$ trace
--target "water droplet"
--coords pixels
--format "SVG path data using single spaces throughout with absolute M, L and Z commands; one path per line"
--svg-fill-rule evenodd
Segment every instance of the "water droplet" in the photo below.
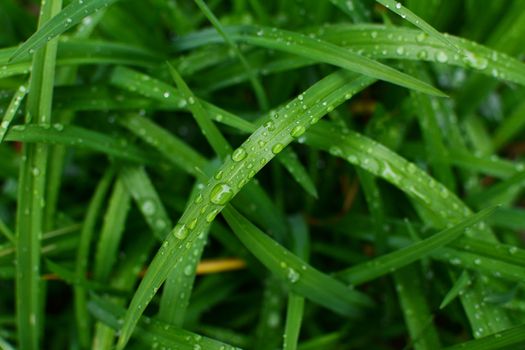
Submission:
M 56 123 L 52 126 L 56 129 L 55 130 L 59 131 L 63 131 L 64 129 L 64 125 L 60 123 Z
M 284 148 L 284 145 L 280 143 L 276 143 L 272 148 L 272 153 L 277 154 L 281 152 Z
M 401 3 L 397 2 L 395 5 L 396 10 L 397 9 L 401 9 L 402 6 Z
M 193 230 L 196 226 L 198 221 L 197 218 L 195 218 L 188 224 L 188 228 L 191 230 Z
M 422 59 L 426 59 L 428 56 L 428 54 L 426 50 L 421 50 L 416 54 L 417 58 Z
M 263 124 L 263 125 L 268 131 L 272 131 L 276 128 L 275 127 L 272 121 L 268 121 Z
M 242 147 L 239 147 L 233 152 L 231 157 L 233 161 L 238 162 L 246 158 L 247 154 L 246 150 Z
M 510 255 L 513 255 L 517 253 L 518 252 L 518 248 L 514 246 L 513 246 L 509 248 L 508 251 Z
M 211 191 L 210 195 L 210 199 L 212 203 L 220 205 L 225 205 L 232 198 L 233 194 L 233 192 L 231 188 L 228 184 L 222 183 L 218 183 Z
M 165 98 L 169 98 L 170 97 L 170 93 L 166 91 L 165 93 L 164 91 L 163 97 Z
M 217 209 L 212 210 L 207 216 L 206 219 L 207 222 L 212 222 L 215 218 L 219 212 L 219 210 Z
M 463 60 L 467 65 L 468 66 L 473 68 L 482 70 L 486 68 L 488 64 L 488 62 L 486 58 L 476 56 L 475 54 L 469 51 L 466 51 L 465 55 L 463 58 Z
M 444 63 L 448 61 L 448 57 L 446 53 L 443 51 L 439 51 L 436 55 L 436 60 L 441 63 Z
M 175 237 L 182 240 L 182 239 L 186 238 L 189 232 L 185 225 L 183 224 L 177 224 L 173 230 L 172 232 Z
M 378 33 L 376 31 L 374 31 L 372 32 L 371 33 L 372 40 L 373 39 L 377 38 Z
M 201 203 L 203 199 L 203 198 L 202 194 L 198 194 L 197 197 L 196 197 L 194 202 L 197 204 Z
M 184 274 L 187 276 L 191 276 L 191 275 L 193 272 L 193 266 L 191 265 L 187 265 L 184 269 Z
M 223 176 L 223 173 L 225 173 L 221 170 L 217 172 L 214 176 L 215 179 L 217 180 L 221 180 Z
M 150 216 L 154 214 L 156 210 L 156 208 L 155 203 L 151 200 L 146 200 L 142 203 L 142 207 L 141 205 L 142 210 L 145 215 Z
M 34 176 L 36 177 L 40 175 L 40 170 L 36 167 L 35 166 L 32 170 L 33 177 Z
M 396 53 L 399 55 L 403 55 L 405 51 L 404 48 L 404 47 L 401 46 L 396 49 Z
M 290 134 L 293 138 L 297 138 L 301 136 L 306 131 L 305 127 L 301 125 L 297 125 L 291 130 Z
M 300 275 L 297 271 L 292 268 L 288 268 L 287 278 L 291 283 L 295 283 L 300 279 Z

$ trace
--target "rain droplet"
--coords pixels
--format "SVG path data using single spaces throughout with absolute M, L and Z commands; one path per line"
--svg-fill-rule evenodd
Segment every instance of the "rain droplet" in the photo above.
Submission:
M 305 130 L 306 130 L 304 126 L 300 125 L 296 125 L 291 131 L 290 134 L 293 138 L 297 138 L 304 134 Z
M 210 199 L 212 203 L 219 205 L 225 205 L 232 198 L 233 194 L 231 187 L 227 184 L 223 183 L 218 183 L 211 191 L 210 195 Z
M 148 216 L 153 215 L 155 212 L 156 211 L 155 204 L 152 200 L 147 200 L 143 202 L 141 207 L 144 214 Z
M 172 232 L 175 237 L 182 240 L 182 239 L 186 238 L 188 234 L 188 230 L 184 224 L 177 224 L 173 230 L 173 232 Z
M 239 147 L 233 152 L 231 157 L 233 161 L 238 162 L 246 158 L 247 154 L 246 150 L 242 147 Z
M 446 53 L 442 51 L 439 51 L 436 55 L 436 60 L 441 63 L 444 63 L 448 61 L 448 57 Z
M 284 148 L 284 145 L 280 143 L 276 143 L 272 148 L 272 153 L 277 154 L 281 152 Z
M 288 268 L 287 278 L 291 283 L 295 283 L 300 279 L 300 275 L 297 271 L 292 268 Z

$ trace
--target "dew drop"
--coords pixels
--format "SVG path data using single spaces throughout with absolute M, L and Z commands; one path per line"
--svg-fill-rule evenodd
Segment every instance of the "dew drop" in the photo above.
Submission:
M 292 283 L 297 283 L 300 278 L 300 274 L 295 270 L 292 268 L 288 268 L 287 276 L 288 280 Z
M 306 131 L 305 127 L 301 125 L 297 125 L 291 130 L 290 134 L 293 138 L 297 138 L 301 136 Z
M 284 148 L 284 145 L 280 143 L 276 143 L 272 148 L 272 152 L 273 154 L 277 154 L 281 152 Z
M 212 203 L 219 205 L 225 205 L 232 198 L 233 194 L 231 187 L 227 184 L 223 183 L 218 183 L 211 191 L 210 195 L 210 199 Z
M 155 203 L 151 200 L 147 200 L 143 202 L 141 207 L 144 214 L 148 216 L 150 216 L 154 214 L 156 210 L 155 205 Z
M 247 154 L 246 150 L 242 147 L 239 147 L 233 152 L 231 157 L 233 161 L 237 162 L 241 161 L 246 158 Z
M 175 237 L 182 240 L 182 239 L 186 238 L 188 234 L 188 230 L 184 224 L 177 224 L 173 230 L 173 232 L 172 232 Z
M 446 53 L 442 51 L 439 51 L 436 55 L 436 60 L 441 63 L 444 63 L 448 61 L 448 57 Z

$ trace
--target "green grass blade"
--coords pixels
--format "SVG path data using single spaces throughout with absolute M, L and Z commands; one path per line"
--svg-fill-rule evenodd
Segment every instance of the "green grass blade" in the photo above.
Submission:
M 106 282 L 109 277 L 117 258 L 118 251 L 125 225 L 126 218 L 129 211 L 131 197 L 121 180 L 117 180 L 115 184 L 111 195 L 98 242 L 95 254 L 95 261 L 93 273 L 94 279 L 102 283 Z
M 506 349 L 516 348 L 525 345 L 525 325 L 519 325 L 521 326 L 514 327 L 479 339 L 473 340 L 449 347 L 444 348 L 444 350 L 483 350 Z
M 251 252 L 274 274 L 288 285 L 291 290 L 338 313 L 349 315 L 355 314 L 359 309 L 355 307 L 368 305 L 370 301 L 362 294 L 350 289 L 334 279 L 320 272 L 307 264 L 301 259 L 294 255 L 262 232 L 255 226 L 231 207 L 227 207 L 223 211 L 224 216 L 236 235 Z
M 400 268 L 420 259 L 438 249 L 454 241 L 464 234 L 466 229 L 482 221 L 492 214 L 496 208 L 489 208 L 470 216 L 456 225 L 432 236 L 426 239 L 415 243 L 407 247 L 374 259 L 361 265 L 354 266 L 341 272 L 339 276 L 351 284 L 358 285 L 383 275 Z
M 236 36 L 236 40 L 242 40 L 250 44 L 290 53 L 319 62 L 327 63 L 374 78 L 384 80 L 405 87 L 429 94 L 439 96 L 445 96 L 442 92 L 431 86 L 412 77 L 398 71 L 390 67 L 356 54 L 325 41 L 313 39 L 308 36 L 294 32 L 287 31 L 274 28 L 256 27 L 243 26 L 237 28 L 238 32 Z M 192 39 L 191 37 L 178 39 L 175 43 L 176 47 L 183 49 Z
M 463 271 L 458 279 L 454 283 L 452 287 L 449 291 L 445 296 L 439 307 L 441 309 L 445 308 L 449 304 L 461 293 L 471 284 L 471 278 L 467 271 Z
M 85 218 L 82 225 L 76 260 L 76 266 L 75 271 L 77 279 L 85 278 L 88 272 L 89 256 L 92 240 L 96 225 L 103 203 L 105 197 L 110 187 L 114 174 L 114 170 L 109 168 L 99 182 L 96 188 L 88 207 Z M 77 287 L 74 288 L 75 310 L 76 320 L 79 333 L 80 344 L 85 347 L 88 346 L 91 338 L 90 317 L 87 308 L 87 294 L 85 289 Z
M 11 55 L 10 60 L 14 61 L 27 55 L 31 55 L 36 50 L 43 46 L 50 40 L 64 32 L 74 25 L 79 23 L 82 19 L 113 4 L 119 0 L 84 0 L 72 2 L 60 12 L 53 16 L 49 16 L 34 34 L 26 41 Z
M 21 85 L 19 89 L 15 93 L 0 124 L 0 143 L 3 142 L 5 136 L 9 127 L 10 127 L 11 123 L 19 109 L 21 103 L 27 92 L 27 88 L 25 85 Z
M 168 67 L 171 75 L 176 84 L 179 89 L 184 100 L 188 102 L 189 108 L 198 124 L 202 132 L 214 150 L 217 155 L 224 159 L 231 151 L 231 147 L 218 129 L 214 126 L 200 102 L 194 95 L 175 68 L 168 63 Z
M 438 349 L 441 347 L 438 335 L 433 323 L 433 316 L 431 315 L 422 284 L 422 279 L 416 266 L 407 266 L 398 271 L 394 272 L 394 280 L 396 284 L 396 290 L 398 294 L 405 321 L 408 327 L 414 349 L 419 350 L 430 349 Z
M 56 122 L 53 126 L 41 125 L 17 125 L 10 128 L 5 139 L 7 141 L 18 141 L 30 144 L 34 143 L 57 144 L 90 149 L 130 161 L 141 162 L 151 162 L 152 156 L 132 144 L 128 144 L 126 140 L 122 138 L 118 139 L 101 133 L 70 125 L 63 125 Z
M 383 5 L 387 8 L 400 16 L 422 30 L 429 35 L 434 38 L 441 41 L 446 44 L 458 51 L 460 51 L 458 47 L 444 35 L 440 33 L 434 28 L 429 24 L 400 3 L 395 0 L 377 0 L 375 1 Z
M 41 239 L 44 224 L 43 201 L 45 197 L 47 146 L 43 144 L 23 145 L 24 160 L 20 169 L 18 196 L 16 246 L 17 271 L 16 286 L 16 304 L 18 339 L 20 348 L 31 350 L 40 348 L 40 336 L 43 325 L 42 312 L 42 293 L 40 277 Z M 53 40 L 35 54 L 32 65 L 26 113 L 26 123 L 32 123 L 51 124 L 52 96 L 54 80 L 57 41 Z M 39 20 L 39 26 L 59 11 L 62 5 L 60 0 L 42 1 L 41 14 Z
M 203 0 L 194 0 L 197 5 L 212 24 L 220 35 L 224 38 L 224 41 L 228 44 L 235 54 L 248 74 L 250 82 L 257 98 L 259 106 L 262 110 L 268 110 L 269 106 L 267 97 L 264 91 L 264 89 L 255 72 L 237 46 L 224 29 L 220 21 L 213 13 Z

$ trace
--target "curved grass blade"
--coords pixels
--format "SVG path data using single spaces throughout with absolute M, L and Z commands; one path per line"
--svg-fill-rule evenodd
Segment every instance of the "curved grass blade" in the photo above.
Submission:
M 322 35 L 323 39 L 349 48 L 364 55 L 377 59 L 407 59 L 421 61 L 426 61 L 459 66 L 476 70 L 483 74 L 491 76 L 496 79 L 512 81 L 525 86 L 525 65 L 517 59 L 503 53 L 462 38 L 449 36 L 449 40 L 463 51 L 465 55 L 460 55 L 449 46 L 419 31 L 407 28 L 368 24 L 363 25 L 336 25 L 325 28 Z M 381 50 L 376 49 L 375 45 L 381 45 Z
M 17 90 L 14 95 L 0 124 L 0 143 L 2 143 L 9 127 L 11 123 L 19 109 L 21 103 L 27 92 L 27 89 L 25 85 L 21 85 Z
M 104 222 L 102 227 L 95 254 L 95 261 L 93 273 L 94 279 L 102 283 L 107 282 L 117 258 L 120 241 L 124 231 L 125 223 L 130 207 L 131 197 L 121 180 L 116 180 L 104 218 Z
M 214 126 L 206 111 L 203 107 L 198 99 L 196 99 L 192 92 L 174 67 L 168 63 L 168 68 L 173 79 L 178 87 L 183 99 L 188 103 L 189 107 L 203 134 L 210 144 L 217 155 L 224 159 L 231 151 L 231 147 L 215 125 Z
M 394 59 L 424 61 L 453 65 L 475 70 L 496 79 L 511 81 L 525 86 L 525 68 L 522 62 L 504 53 L 489 48 L 459 37 L 448 36 L 449 40 L 454 42 L 464 53 L 463 57 L 450 47 L 420 31 L 407 28 L 372 24 L 349 25 L 345 24 L 338 24 L 311 29 L 305 33 L 343 47 L 356 53 L 375 59 Z M 277 56 L 277 59 L 265 63 L 259 69 L 263 72 L 277 72 L 313 64 L 319 60 L 303 57 Z M 219 37 L 208 30 L 203 30 L 178 39 L 177 46 L 180 50 L 185 50 L 220 42 Z M 244 27 L 233 26 L 226 28 L 236 40 L 244 40 Z M 254 30 L 261 31 L 262 27 L 254 27 Z
M 144 168 L 140 166 L 123 165 L 119 170 L 119 177 L 136 203 L 152 231 L 158 240 L 164 240 L 169 231 L 172 226 L 172 223 L 160 198 Z
M 241 241 L 270 271 L 287 284 L 292 291 L 308 299 L 326 307 L 338 313 L 350 316 L 356 316 L 359 307 L 370 305 L 370 300 L 363 294 L 347 287 L 334 279 L 310 266 L 266 235 L 231 207 L 226 207 L 223 211 L 223 215 L 234 232 Z
M 36 143 L 59 144 L 82 148 L 85 148 L 128 160 L 143 163 L 148 163 L 152 161 L 151 155 L 135 146 L 127 143 L 125 139 L 118 140 L 104 134 L 71 125 L 65 125 L 57 123 L 52 126 L 32 125 L 17 125 L 10 128 L 5 139 L 7 141 L 18 141 L 26 143 Z
M 390 67 L 344 49 L 328 42 L 318 39 L 314 39 L 306 35 L 274 28 L 247 26 L 235 27 L 229 37 L 254 45 L 290 53 L 319 62 L 328 63 L 367 76 L 396 84 L 411 89 L 432 95 L 441 96 L 446 96 L 435 88 L 408 75 L 400 72 Z M 176 40 L 174 44 L 177 49 L 184 49 L 195 46 L 195 36 L 190 35 Z
M 471 216 L 452 227 L 423 240 L 404 248 L 374 259 L 363 264 L 352 267 L 341 272 L 338 275 L 350 284 L 359 285 L 407 265 L 424 257 L 436 250 L 454 241 L 464 234 L 466 229 L 480 222 L 488 217 L 495 211 L 496 207 L 492 207 L 481 211 Z
M 441 309 L 445 308 L 451 302 L 471 284 L 471 278 L 466 270 L 461 273 L 459 278 L 455 281 L 452 287 L 449 291 L 445 296 L 439 307 Z
M 452 346 L 444 348 L 444 350 L 484 350 L 507 349 L 517 349 L 525 344 L 525 325 L 522 325 L 504 330 L 479 339 L 469 341 Z
M 85 278 L 87 274 L 88 270 L 89 253 L 96 224 L 105 197 L 108 191 L 114 176 L 114 169 L 109 168 L 99 182 L 96 188 L 87 210 L 85 218 L 82 225 L 76 258 L 76 266 L 75 270 L 77 279 Z M 76 321 L 79 332 L 79 339 L 81 344 L 87 348 L 91 339 L 90 317 L 87 308 L 87 295 L 86 290 L 75 286 L 74 291 L 74 301 Z
M 172 266 L 172 262 L 192 248 L 192 244 L 202 232 L 206 230 L 215 217 L 224 207 L 248 182 L 264 165 L 283 150 L 285 146 L 301 134 L 293 131 L 306 129 L 317 122 L 331 108 L 340 104 L 357 92 L 372 83 L 372 79 L 365 77 L 355 78 L 346 72 L 337 72 L 325 78 L 314 85 L 299 97 L 280 110 L 276 111 L 272 119 L 256 130 L 241 147 L 244 151 L 243 157 L 229 157 L 218 171 L 197 196 L 194 203 L 189 205 L 177 224 L 154 258 L 129 307 L 117 346 L 119 350 L 123 349 L 129 339 L 134 328 L 145 308 L 154 296 L 156 291 L 165 280 Z M 310 113 L 304 114 L 303 105 L 310 109 Z M 197 221 L 191 230 L 187 226 L 195 220 Z M 248 172 L 248 164 L 253 164 Z M 284 116 L 279 119 L 279 113 Z M 260 152 L 253 152 L 258 148 Z
M 210 350 L 240 350 L 240 349 L 219 341 L 205 337 L 199 335 L 168 324 L 152 318 L 145 318 L 139 325 L 137 331 L 137 338 L 151 347 L 164 347 L 176 349 L 187 350 L 203 349 Z M 118 331 L 122 324 L 119 321 L 125 313 L 124 309 L 97 296 L 93 295 L 93 299 L 90 303 L 89 307 L 94 316 L 102 322 L 113 329 Z
M 67 30 L 72 26 L 79 23 L 82 19 L 94 13 L 104 9 L 119 0 L 81 0 L 72 2 L 60 12 L 51 18 L 44 20 L 44 22 L 35 33 L 16 50 L 10 57 L 10 61 L 15 61 L 29 54 L 30 56 L 36 50 L 43 46 L 49 41 Z
M 374 0 L 383 5 L 387 8 L 400 16 L 425 32 L 425 33 L 449 46 L 457 51 L 461 50 L 446 36 L 442 34 L 421 18 L 405 7 L 399 2 L 395 0 Z
M 398 271 L 395 271 L 393 275 L 404 318 L 407 325 L 414 349 L 421 350 L 429 350 L 441 348 L 438 335 L 433 323 L 433 318 L 430 312 L 423 287 L 422 279 L 416 266 L 409 265 Z

